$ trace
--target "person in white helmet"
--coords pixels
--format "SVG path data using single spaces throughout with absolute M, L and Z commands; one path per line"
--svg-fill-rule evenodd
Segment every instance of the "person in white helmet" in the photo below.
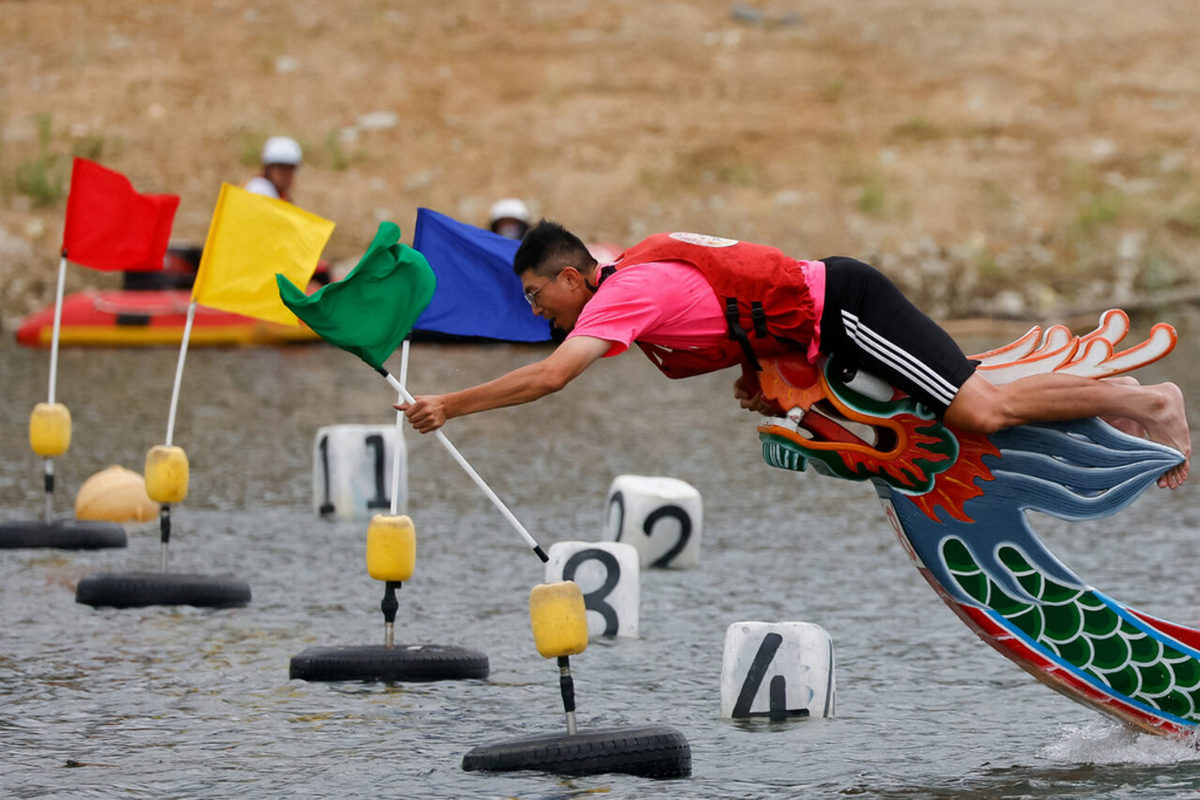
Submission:
M 273 136 L 265 142 L 261 153 L 262 172 L 247 182 L 244 188 L 250 192 L 292 202 L 291 189 L 296 170 L 301 163 L 302 155 L 300 145 L 294 139 L 283 136 Z
M 521 240 L 530 227 L 530 212 L 525 203 L 519 199 L 510 197 L 498 200 L 491 206 L 489 228 L 493 232 L 510 239 Z
M 302 152 L 299 143 L 290 137 L 282 136 L 272 136 L 264 144 L 261 155 L 262 172 L 245 184 L 244 188 L 250 192 L 282 200 L 290 203 L 294 202 L 292 197 L 291 190 L 296 171 L 302 161 Z M 329 262 L 321 258 L 312 279 L 322 285 L 330 282 Z

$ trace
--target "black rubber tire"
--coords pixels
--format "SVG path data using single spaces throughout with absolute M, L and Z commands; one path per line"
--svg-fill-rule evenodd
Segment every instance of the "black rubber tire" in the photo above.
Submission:
M 0 522 L 0 549 L 13 548 L 51 548 L 76 550 L 127 547 L 127 539 L 125 529 L 117 523 L 102 521 L 64 519 L 49 523 L 37 521 L 10 521 Z
M 577 732 L 574 736 L 565 733 L 522 738 L 478 746 L 464 756 L 461 767 L 467 771 L 507 771 L 532 770 L 564 775 L 583 775 L 605 773 L 621 773 L 654 778 L 675 778 L 691 776 L 691 751 L 686 738 L 678 731 L 667 726 L 608 728 Z
M 432 681 L 436 680 L 486 678 L 489 673 L 489 663 L 486 655 L 476 650 L 450 645 L 427 644 L 423 645 L 396 644 L 391 650 L 382 645 L 327 647 L 311 647 L 292 657 L 289 668 L 289 678 L 311 681 Z
M 228 576 L 217 576 L 156 572 L 135 572 L 90 575 L 80 581 L 76 590 L 76 602 L 97 607 L 116 607 L 121 608 L 157 605 L 187 605 L 218 608 L 244 606 L 252 600 L 249 585 Z

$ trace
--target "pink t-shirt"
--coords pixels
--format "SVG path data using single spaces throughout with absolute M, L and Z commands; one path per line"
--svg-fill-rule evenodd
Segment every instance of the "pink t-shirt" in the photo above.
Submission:
M 613 342 L 605 357 L 621 354 L 636 340 L 677 349 L 712 346 L 728 335 L 722 308 L 712 289 L 698 269 L 681 262 L 653 262 L 619 269 L 607 278 L 584 307 L 568 338 L 583 335 Z
M 677 349 L 712 346 L 727 338 L 728 330 L 721 303 L 699 270 L 683 262 L 668 261 L 634 265 L 617 270 L 602 283 L 596 293 L 586 304 L 568 338 L 583 335 L 613 342 L 604 357 L 615 356 L 625 351 L 635 340 Z M 806 355 L 815 362 L 818 352 L 820 315 L 823 307 L 825 275 L 823 262 L 802 262 L 817 317 L 814 337 Z

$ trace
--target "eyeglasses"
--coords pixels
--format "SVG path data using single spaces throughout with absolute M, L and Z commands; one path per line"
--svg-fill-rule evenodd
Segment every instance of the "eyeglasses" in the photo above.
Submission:
M 524 296 L 528 303 L 532 306 L 537 299 L 537 297 L 543 290 L 557 279 L 562 274 L 561 270 L 553 276 L 553 277 L 540 287 L 533 291 L 525 291 Z

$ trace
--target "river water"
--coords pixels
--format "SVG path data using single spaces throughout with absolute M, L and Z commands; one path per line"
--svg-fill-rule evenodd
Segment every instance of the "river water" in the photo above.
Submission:
M 700 564 L 690 569 L 642 571 L 640 639 L 599 640 L 572 659 L 580 728 L 666 724 L 686 735 L 694 758 L 692 777 L 664 782 L 613 774 L 571 779 L 542 774 L 463 772 L 460 759 L 477 744 L 565 730 L 555 664 L 538 656 L 529 627 L 528 591 L 544 579 L 543 566 L 434 439 L 406 432 L 410 515 L 418 531 L 418 569 L 398 594 L 397 642 L 465 645 L 488 654 L 489 679 L 418 684 L 312 683 L 288 680 L 289 658 L 310 646 L 382 644 L 381 586 L 364 568 L 365 522 L 320 520 L 312 511 L 311 463 L 314 432 L 324 424 L 393 424 L 393 389 L 353 356 L 324 345 L 193 351 L 188 354 L 174 439 L 191 459 L 190 494 L 173 512 L 172 571 L 233 575 L 251 584 L 253 601 L 242 609 L 167 607 L 100 611 L 74 602 L 74 585 L 89 573 L 159 569 L 158 525 L 130 528 L 127 550 L 0 550 L 0 793 L 13 797 L 244 797 L 565 798 L 585 796 L 695 798 L 1194 798 L 1200 790 L 1200 752 L 1185 743 L 1138 734 L 1043 687 L 971 634 L 929 589 L 898 545 L 869 485 L 770 469 L 760 459 L 754 419 L 731 402 L 728 373 L 669 383 L 636 353 L 602 362 L 561 393 L 535 404 L 454 420 L 443 430 L 545 548 L 559 539 L 599 540 L 608 485 L 620 473 L 674 476 L 695 485 L 705 502 Z M 1200 514 L 1195 481 L 1174 494 L 1153 489 L 1115 518 L 1071 525 L 1044 516 L 1033 523 L 1056 554 L 1093 585 L 1142 610 L 1192 625 L 1200 614 Z M 73 411 L 72 450 L 58 461 L 58 512 L 67 514 L 81 480 L 112 463 L 140 470 L 147 448 L 163 441 L 178 351 L 63 350 L 56 397 Z M 814 622 L 831 633 L 837 659 L 838 717 L 762 724 L 732 723 L 718 714 L 725 629 L 742 620 Z M 49 356 L 0 343 L 0 518 L 31 519 L 42 514 L 41 463 L 27 446 L 28 411 L 46 396 Z M 460 387 L 541 356 L 537 347 L 414 344 L 408 382 L 415 393 Z M 1195 409 L 1200 385 L 1188 368 L 1200 336 L 1194 325 L 1181 329 L 1181 348 L 1142 377 L 1178 380 Z

